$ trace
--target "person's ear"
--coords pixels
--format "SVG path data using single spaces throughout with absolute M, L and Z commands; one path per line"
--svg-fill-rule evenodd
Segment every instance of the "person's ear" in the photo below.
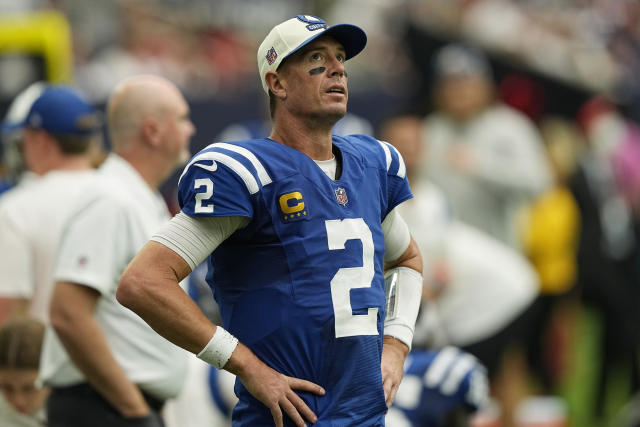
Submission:
M 141 131 L 143 138 L 147 141 L 153 146 L 158 146 L 161 140 L 160 135 L 160 123 L 154 116 L 148 116 L 143 119 L 141 127 Z
M 287 94 L 286 85 L 283 80 L 282 75 L 275 71 L 268 71 L 265 76 L 265 80 L 268 88 L 276 97 L 281 99 L 285 99 Z
M 51 155 L 53 149 L 57 147 L 57 144 L 53 137 L 46 132 L 41 130 L 36 130 L 26 129 L 24 131 L 24 135 L 22 143 L 23 149 L 29 152 L 38 154 L 37 155 L 45 158 Z

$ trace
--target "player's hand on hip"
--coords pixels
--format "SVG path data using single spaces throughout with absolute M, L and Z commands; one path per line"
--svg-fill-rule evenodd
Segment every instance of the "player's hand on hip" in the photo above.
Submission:
M 273 417 L 276 427 L 283 427 L 283 411 L 293 420 L 296 425 L 302 427 L 306 426 L 305 419 L 313 424 L 317 421 L 317 417 L 304 401 L 294 390 L 299 390 L 321 395 L 325 394 L 324 389 L 318 385 L 308 381 L 283 375 L 271 368 L 261 361 L 246 347 L 239 344 L 225 368 L 239 377 L 246 389 L 269 409 Z
M 391 406 L 394 400 L 401 381 L 403 376 L 403 368 L 405 359 L 408 353 L 409 349 L 404 343 L 390 336 L 385 336 L 384 338 L 381 365 L 382 379 L 385 398 L 387 407 Z

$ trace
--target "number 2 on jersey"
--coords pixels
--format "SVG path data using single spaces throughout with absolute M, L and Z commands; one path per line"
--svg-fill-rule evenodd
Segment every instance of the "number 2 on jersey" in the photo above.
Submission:
M 371 287 L 375 272 L 374 267 L 374 254 L 375 250 L 371 231 L 362 218 L 348 218 L 341 220 L 325 220 L 329 250 L 344 250 L 346 241 L 356 239 L 361 241 L 363 253 L 363 263 L 361 267 L 352 267 L 340 268 L 331 280 L 330 285 L 335 321 L 335 332 L 336 338 L 361 335 L 378 335 L 377 322 L 378 308 L 368 308 L 368 313 L 363 315 L 353 315 L 350 298 L 350 290 L 356 288 L 364 288 Z
M 205 204 L 202 202 L 208 200 L 212 197 L 213 193 L 213 183 L 211 179 L 207 178 L 203 178 L 199 179 L 194 179 L 194 189 L 198 189 L 205 186 L 204 192 L 200 192 L 195 194 L 195 202 L 194 213 L 213 213 L 214 209 L 214 206 L 212 202 Z

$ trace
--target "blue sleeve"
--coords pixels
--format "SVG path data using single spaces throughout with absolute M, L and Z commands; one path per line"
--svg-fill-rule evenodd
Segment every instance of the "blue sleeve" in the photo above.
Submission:
M 253 195 L 259 191 L 260 184 L 255 171 L 244 160 L 241 156 L 223 149 L 214 147 L 214 143 L 193 157 L 180 177 L 178 187 L 178 201 L 183 212 L 189 216 L 206 217 L 240 216 L 252 218 L 254 210 L 254 200 Z

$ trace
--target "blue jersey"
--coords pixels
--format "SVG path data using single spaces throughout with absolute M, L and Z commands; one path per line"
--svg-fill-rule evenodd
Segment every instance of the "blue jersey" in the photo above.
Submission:
M 404 376 L 392 407 L 389 411 L 387 418 L 387 427 L 437 427 L 443 425 L 443 419 L 454 409 L 465 408 L 470 414 L 486 405 L 489 399 L 489 388 L 486 369 L 475 357 L 454 347 L 449 346 L 437 351 L 417 350 L 411 351 L 406 359 Z
M 312 381 L 326 388 L 325 396 L 299 393 L 318 417 L 317 426 L 383 425 L 386 408 L 380 370 L 385 300 L 383 269 L 384 241 L 381 222 L 396 205 L 411 197 L 403 161 L 392 146 L 362 134 L 344 137 L 333 136 L 333 143 L 341 158 L 342 171 L 338 180 L 329 179 L 313 160 L 301 152 L 267 138 L 210 145 L 195 156 L 186 167 L 179 181 L 179 201 L 183 211 L 189 216 L 242 216 L 250 219 L 250 223 L 225 240 L 210 256 L 208 279 L 220 308 L 223 325 L 268 365 L 283 374 Z M 272 416 L 265 406 L 250 395 L 241 383 L 236 382 L 236 393 L 240 400 L 233 413 L 234 425 L 252 426 L 273 425 Z

